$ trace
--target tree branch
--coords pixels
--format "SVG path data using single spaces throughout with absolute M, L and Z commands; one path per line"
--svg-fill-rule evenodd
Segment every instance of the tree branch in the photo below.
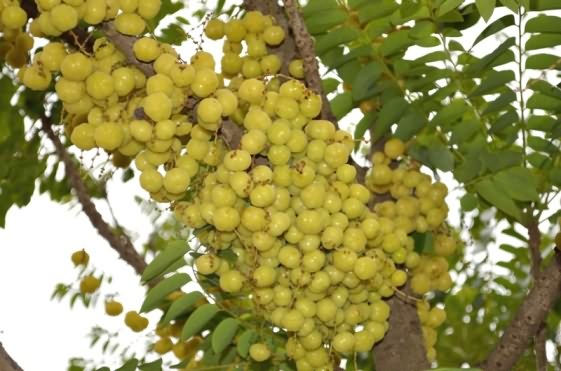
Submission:
M 57 154 L 64 164 L 69 183 L 74 190 L 83 210 L 100 235 L 103 237 L 125 262 L 132 266 L 137 274 L 141 275 L 146 267 L 146 263 L 140 254 L 136 250 L 127 235 L 118 236 L 114 234 L 110 226 L 105 222 L 92 201 L 86 187 L 81 178 L 79 172 L 67 151 L 58 137 L 54 132 L 49 118 L 45 116 L 41 117 L 42 125 L 42 129 L 53 143 Z
M 527 227 L 529 239 L 529 251 L 531 259 L 531 271 L 534 285 L 540 274 L 540 268 L 542 260 L 540 248 L 541 240 L 541 231 L 540 233 L 538 222 L 532 221 Z M 534 351 L 536 358 L 536 371 L 547 371 L 547 363 L 546 346 L 547 334 L 545 324 L 541 323 L 538 333 L 534 336 Z
M 107 22 L 102 25 L 102 30 L 107 38 L 124 54 L 128 63 L 136 67 L 142 71 L 147 77 L 149 77 L 155 74 L 155 73 L 152 63 L 145 63 L 141 62 L 135 57 L 133 49 L 134 44 L 137 38 L 121 34 L 116 29 L 113 22 Z
M 299 53 L 303 60 L 305 73 L 305 80 L 308 86 L 314 91 L 321 96 L 323 101 L 321 114 L 322 118 L 337 124 L 337 120 L 331 111 L 329 103 L 325 94 L 323 93 L 322 82 L 319 71 L 319 65 L 316 57 L 314 43 L 312 38 L 308 31 L 303 18 L 299 11 L 297 1 L 291 0 L 283 0 L 294 40 Z
M 7 352 L 3 346 L 1 342 L 0 343 L 0 370 L 5 371 L 23 371 L 23 370 L 16 362 Z
M 482 366 L 483 369 L 489 371 L 510 371 L 520 356 L 527 347 L 532 337 L 537 334 L 552 307 L 561 295 L 561 253 L 556 250 L 552 262 L 539 275 L 533 286 L 519 308 L 518 312 L 514 318 L 507 327 L 495 348 L 489 355 L 487 359 Z

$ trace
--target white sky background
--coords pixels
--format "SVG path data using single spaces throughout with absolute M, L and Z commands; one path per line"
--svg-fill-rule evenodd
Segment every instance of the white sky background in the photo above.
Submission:
M 51 202 L 47 196 L 35 195 L 29 205 L 23 209 L 13 208 L 8 212 L 6 229 L 0 230 L 0 341 L 25 371 L 53 371 L 66 370 L 70 357 L 80 357 L 107 361 L 107 366 L 120 366 L 118 357 L 102 357 L 99 345 L 91 350 L 87 336 L 93 325 L 98 324 L 111 331 L 120 332 L 121 344 L 132 344 L 142 349 L 144 339 L 123 326 L 123 316 L 111 317 L 104 315 L 103 302 L 105 295 L 117 293 L 126 310 L 138 309 L 142 300 L 144 291 L 140 285 L 138 277 L 128 265 L 120 260 L 104 239 L 97 234 L 80 208 Z M 79 301 L 70 311 L 67 297 L 61 302 L 49 300 L 57 282 L 69 283 L 75 281 L 78 273 L 69 259 L 72 252 L 84 248 L 90 253 L 90 266 L 113 277 L 112 285 L 102 284 L 101 295 L 95 308 L 85 309 Z M 136 246 L 145 241 L 152 228 L 149 218 L 144 215 L 134 200 L 135 195 L 146 197 L 134 179 L 123 185 L 117 175 L 115 181 L 109 181 L 108 188 L 110 201 L 118 221 L 127 229 L 138 235 Z M 459 190 L 454 190 L 447 199 L 450 209 L 449 222 L 455 226 L 459 226 Z M 363 116 L 356 110 L 343 121 L 350 129 Z M 217 55 L 222 47 L 218 42 L 205 41 L 204 49 Z M 98 209 L 107 221 L 112 220 L 105 203 L 97 202 Z M 188 59 L 193 50 L 192 43 L 186 43 L 186 48 L 181 49 L 183 59 Z M 496 48 L 497 41 L 490 37 L 481 48 Z M 504 259 L 504 255 L 497 252 L 492 255 L 494 262 Z M 502 16 L 504 12 L 496 12 L 491 21 Z M 446 176 L 442 180 L 451 185 L 451 176 Z M 206 5 L 212 9 L 215 0 Z M 468 38 L 475 39 L 476 32 Z M 428 49 L 418 50 L 426 54 Z

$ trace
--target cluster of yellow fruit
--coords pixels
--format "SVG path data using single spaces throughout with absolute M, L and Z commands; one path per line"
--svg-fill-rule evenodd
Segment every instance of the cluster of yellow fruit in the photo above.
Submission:
M 125 324 L 135 332 L 140 332 L 147 328 L 149 323 L 148 319 L 142 316 L 137 311 L 128 311 L 125 316 Z M 101 284 L 101 280 L 93 275 L 89 274 L 83 277 L 80 282 L 80 292 L 83 294 L 93 294 L 98 290 Z M 119 316 L 123 311 L 123 305 L 118 301 L 113 298 L 110 298 L 105 301 L 104 306 L 106 314 L 110 316 Z M 81 266 L 85 268 L 89 262 L 89 254 L 84 250 L 80 250 L 74 252 L 71 256 L 71 260 L 76 267 Z
M 145 20 L 154 16 L 160 1 L 88 1 L 38 1 L 42 14 L 36 20 L 38 33 L 52 36 L 82 19 L 92 25 L 113 17 L 116 29 L 123 34 L 138 36 L 132 50 L 137 61 L 152 66 L 154 73 L 147 75 L 126 63 L 125 55 L 103 36 L 94 41 L 93 56 L 81 51 L 71 52 L 62 43 L 52 42 L 36 55 L 31 66 L 21 68 L 19 75 L 24 84 L 34 90 L 47 90 L 55 73 L 57 94 L 63 103 L 66 126 L 73 144 L 83 150 L 99 148 L 133 162 L 141 172 L 140 185 L 158 202 L 171 202 L 176 216 L 194 230 L 208 252 L 194 262 L 199 275 L 218 275 L 220 289 L 234 296 L 249 299 L 256 315 L 287 331 L 286 353 L 301 370 L 330 370 L 336 357 L 367 351 L 387 332 L 390 309 L 385 300 L 408 281 L 407 271 L 413 272 L 412 289 L 419 294 L 451 286 L 442 258 L 453 252 L 447 239 L 434 257 L 421 257 L 415 250 L 411 232 L 439 231 L 448 211 L 444 203 L 447 189 L 404 162 L 405 145 L 395 138 L 371 158 L 373 166 L 364 186 L 357 181 L 357 169 L 348 163 L 356 141 L 329 121 L 317 119 L 323 100 L 297 79 L 304 76 L 302 60 L 290 61 L 289 76 L 276 76 L 283 62 L 267 49 L 282 44 L 285 34 L 272 18 L 257 12 L 247 12 L 241 20 L 210 20 L 204 32 L 211 39 L 225 38 L 222 75 L 216 74 L 214 58 L 203 50 L 194 54 L 189 63 L 183 63 L 171 47 L 144 36 Z M 153 346 L 160 353 L 185 351 L 186 343 L 173 344 L 169 333 Z M 249 354 L 258 363 L 269 359 L 274 350 L 259 342 L 251 346 Z M 124 322 L 135 331 L 142 331 L 149 323 L 136 312 L 128 312 Z M 388 192 L 394 199 L 371 208 L 374 195 Z M 234 264 L 221 257 L 228 248 L 238 256 Z M 54 20 L 56 8 L 63 20 Z M 260 77 L 273 75 L 269 82 Z M 225 88 L 223 77 L 231 80 Z M 245 44 L 248 55 L 241 56 Z
M 270 16 L 264 16 L 259 12 L 247 12 L 242 19 L 232 19 L 227 22 L 217 19 L 210 20 L 205 28 L 205 35 L 212 40 L 219 40 L 225 38 L 223 48 L 223 55 L 221 61 L 221 70 L 223 75 L 228 78 L 236 77 L 241 74 L 245 78 L 255 78 L 274 75 L 280 71 L 283 62 L 277 54 L 271 53 L 267 46 L 274 47 L 279 45 L 284 41 L 285 35 L 284 29 L 280 26 L 275 24 L 275 19 Z M 289 73 L 294 77 L 300 79 L 304 77 L 303 63 L 301 59 L 295 59 L 289 63 Z
M 421 301 L 417 303 L 417 311 L 421 324 L 422 332 L 424 340 L 424 344 L 427 351 L 427 359 L 432 362 L 436 359 L 436 351 L 435 346 L 437 339 L 437 333 L 436 329 L 442 325 L 446 319 L 446 313 L 442 308 L 436 307 L 430 308 L 429 302 Z
M 33 35 L 38 37 L 51 36 L 58 36 L 73 29 L 82 21 L 90 25 L 97 25 L 105 21 L 113 20 L 118 31 L 124 34 L 137 36 L 143 34 L 146 28 L 146 20 L 151 19 L 157 15 L 161 6 L 161 0 L 55 0 L 36 0 L 40 15 L 31 22 L 30 30 Z

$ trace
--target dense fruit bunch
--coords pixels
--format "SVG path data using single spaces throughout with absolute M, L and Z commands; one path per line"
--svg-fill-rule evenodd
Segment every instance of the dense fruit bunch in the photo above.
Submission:
M 323 99 L 299 80 L 304 77 L 302 59 L 288 62 L 289 76 L 279 73 L 284 62 L 273 50 L 284 41 L 285 32 L 273 19 L 258 12 L 246 12 L 242 19 L 210 20 L 204 31 L 211 40 L 225 38 L 220 74 L 216 74 L 213 56 L 200 50 L 185 64 L 171 47 L 143 35 L 146 20 L 156 15 L 160 1 L 106 0 L 70 3 L 38 0 L 41 16 L 30 25 L 33 34 L 55 36 L 74 27 L 81 20 L 93 25 L 113 18 L 116 29 L 123 34 L 137 36 L 133 49 L 137 64 L 151 65 L 155 73 L 146 75 L 127 61 L 125 55 L 109 40 L 101 36 L 93 43 L 93 53 L 71 50 L 61 43 L 51 42 L 34 56 L 32 65 L 20 69 L 19 76 L 28 88 L 45 91 L 54 79 L 56 92 L 63 103 L 65 124 L 71 140 L 81 151 L 101 148 L 112 155 L 114 163 L 125 167 L 134 160 L 142 186 L 156 202 L 170 202 L 177 218 L 194 231 L 206 252 L 194 262 L 198 276 L 216 279 L 223 294 L 236 300 L 256 317 L 286 331 L 287 339 L 284 349 L 300 370 L 330 370 L 339 358 L 370 350 L 387 332 L 390 309 L 386 301 L 411 278 L 411 289 L 420 296 L 431 290 L 447 290 L 451 284 L 446 258 L 455 251 L 455 240 L 448 236 L 444 223 L 448 211 L 444 202 L 447 190 L 443 183 L 435 183 L 407 158 L 405 144 L 393 138 L 371 158 L 372 168 L 362 185 L 357 178 L 357 170 L 350 162 L 355 143 L 351 135 L 319 117 Z M 160 328 L 154 350 L 161 355 L 171 350 L 181 360 L 192 354 L 200 338 L 174 344 L 181 322 Z M 434 359 L 435 327 L 442 322 L 443 310 L 434 307 L 423 322 L 428 357 Z M 255 362 L 264 362 L 280 352 L 263 339 L 249 348 L 249 354 Z M 433 252 L 416 252 L 413 233 L 433 232 L 435 242 Z M 135 331 L 142 331 L 149 323 L 136 312 L 128 311 L 124 322 Z M 124 309 L 111 301 L 105 306 L 108 315 L 118 315 Z M 91 278 L 82 292 L 96 291 Z M 419 305 L 421 317 L 429 310 Z

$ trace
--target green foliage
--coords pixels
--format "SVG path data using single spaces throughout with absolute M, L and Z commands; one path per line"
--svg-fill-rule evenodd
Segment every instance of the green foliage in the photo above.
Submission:
M 162 274 L 173 264 L 185 255 L 189 251 L 189 247 L 185 241 L 175 240 L 177 241 L 170 241 L 165 249 L 159 254 L 155 258 L 146 268 L 143 273 L 141 278 L 143 282 L 148 282 Z
M 149 290 L 141 307 L 140 312 L 148 312 L 152 310 L 157 308 L 165 299 L 168 295 L 175 291 L 179 289 L 186 284 L 192 280 L 189 275 L 185 273 L 177 273 L 172 276 L 164 279 L 157 284 L 156 286 Z

